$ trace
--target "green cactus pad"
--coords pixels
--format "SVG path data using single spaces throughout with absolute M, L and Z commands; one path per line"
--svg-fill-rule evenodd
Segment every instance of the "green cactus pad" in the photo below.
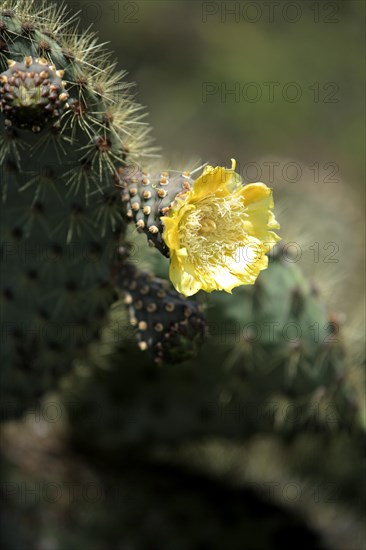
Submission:
M 227 350 L 225 365 L 235 375 L 249 377 L 252 383 L 273 398 L 278 405 L 277 423 L 291 430 L 294 426 L 311 423 L 334 428 L 344 425 L 351 425 L 355 420 L 358 408 L 357 398 L 349 376 L 349 363 L 344 345 L 341 323 L 335 314 L 328 311 L 313 285 L 306 280 L 293 258 L 288 256 L 284 245 L 278 245 L 271 253 L 269 268 L 262 272 L 255 285 L 240 287 L 233 292 L 235 299 L 229 302 L 218 293 L 214 296 L 208 311 L 208 326 L 212 335 L 222 348 Z
M 127 263 L 123 258 L 125 251 L 121 250 L 122 261 L 115 271 L 116 286 L 121 290 L 128 310 L 131 324 L 135 327 L 139 346 L 142 351 L 149 350 L 157 363 L 165 362 L 174 363 L 183 361 L 195 356 L 204 339 L 206 328 L 201 305 L 191 300 L 188 300 L 173 289 L 168 281 L 156 278 L 152 274 L 141 271 L 135 265 Z
M 2 266 L 2 297 L 1 320 L 3 339 L 1 381 L 3 407 L 2 414 L 5 418 L 19 414 L 47 390 L 55 386 L 59 378 L 71 368 L 73 358 L 98 336 L 116 294 L 111 281 L 111 270 L 115 260 L 115 252 L 123 237 L 125 225 L 119 191 L 114 186 L 113 181 L 118 169 L 149 154 L 148 127 L 141 124 L 140 108 L 133 100 L 115 65 L 90 33 L 80 35 L 68 24 L 65 10 L 52 5 L 10 0 L 5 2 L 0 13 L 0 174 L 2 209 L 1 224 Z
M 69 97 L 64 88 L 66 84 L 62 81 L 63 71 L 58 71 L 43 58 L 34 59 L 30 56 L 20 63 L 9 59 L 9 69 L 0 76 L 0 98 L 1 108 L 5 117 L 5 125 L 31 129 L 35 133 L 41 131 L 41 129 L 48 121 L 58 117 L 62 114 L 66 102 Z
M 146 171 L 141 171 L 139 168 L 123 167 L 118 170 L 118 175 L 115 181 L 117 187 L 122 189 L 121 197 L 126 209 L 126 215 L 128 219 L 134 221 L 138 230 L 146 234 L 150 245 L 155 247 L 165 256 L 169 257 L 169 250 L 162 238 L 164 228 L 160 218 L 168 213 L 172 203 L 177 196 L 182 196 L 191 188 L 193 181 L 187 171 L 180 174 L 170 173 L 165 171 L 153 174 Z

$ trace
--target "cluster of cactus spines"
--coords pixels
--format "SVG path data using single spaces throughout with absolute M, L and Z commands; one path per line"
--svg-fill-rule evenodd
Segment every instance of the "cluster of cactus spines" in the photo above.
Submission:
M 55 66 L 48 63 L 46 59 L 27 56 L 22 63 L 12 60 L 8 60 L 9 67 L 8 71 L 3 72 L 0 78 L 0 97 L 1 109 L 4 114 L 6 126 L 16 126 L 30 129 L 35 133 L 41 131 L 42 127 L 52 118 L 59 118 L 63 111 L 69 96 L 64 87 L 66 83 L 62 81 L 64 71 L 56 70 Z
M 64 8 L 28 0 L 4 0 L 0 10 L 0 177 L 2 201 L 1 233 L 2 249 L 2 346 L 3 364 L 1 378 L 2 398 L 6 404 L 2 413 L 5 417 L 19 414 L 47 389 L 52 388 L 60 376 L 70 368 L 73 357 L 98 335 L 116 295 L 111 279 L 111 270 L 126 227 L 119 189 L 115 188 L 113 178 L 121 167 L 150 155 L 149 127 L 141 122 L 141 110 L 131 96 L 127 85 L 121 80 L 123 73 L 116 71 L 116 64 L 97 42 L 94 34 L 79 35 L 76 29 L 71 27 Z
M 122 167 L 118 170 L 118 175 L 115 180 L 116 186 L 122 189 L 121 195 L 122 201 L 125 205 L 127 218 L 134 221 L 138 230 L 146 234 L 149 244 L 156 247 L 164 256 L 169 256 L 169 250 L 162 238 L 163 229 L 163 225 L 160 218 L 167 214 L 174 199 L 179 196 L 184 196 L 190 189 L 194 181 L 189 172 L 176 173 L 172 172 L 164 171 L 157 173 L 151 173 L 131 166 L 126 168 Z
M 225 365 L 237 372 L 246 372 L 257 386 L 276 396 L 286 407 L 286 399 L 294 400 L 299 404 L 296 422 L 305 423 L 313 421 L 326 424 L 332 416 L 333 425 L 346 425 L 352 422 L 357 412 L 357 399 L 349 380 L 349 372 L 339 317 L 333 313 L 329 313 L 313 284 L 308 282 L 294 262 L 288 256 L 283 243 L 273 250 L 268 270 L 264 271 L 255 285 L 236 289 L 235 298 L 230 304 L 221 305 L 222 296 L 215 296 L 213 305 L 208 311 L 208 323 L 213 333 L 230 351 Z
M 172 288 L 170 282 L 155 277 L 150 273 L 139 270 L 134 264 L 126 262 L 126 249 L 122 247 L 120 251 L 121 263 L 116 265 L 114 279 L 116 285 L 121 291 L 128 310 L 131 325 L 135 328 L 139 347 L 142 351 L 149 350 L 157 363 L 165 362 L 174 363 L 183 361 L 194 356 L 204 339 L 206 327 L 201 304 L 187 299 Z

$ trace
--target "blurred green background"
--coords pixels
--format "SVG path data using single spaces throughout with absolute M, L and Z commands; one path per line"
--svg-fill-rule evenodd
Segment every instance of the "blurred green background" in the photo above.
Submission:
M 105 0 L 101 2 L 82 0 L 68 3 L 73 13 L 80 9 L 82 28 L 92 23 L 102 41 L 109 41 L 117 56 L 120 68 L 129 71 L 129 79 L 137 82 L 139 99 L 149 109 L 149 120 L 155 128 L 156 140 L 166 154 L 217 162 L 228 162 L 233 155 L 241 164 L 259 161 L 265 155 L 289 157 L 309 165 L 336 162 L 339 172 L 333 174 L 333 180 L 343 177 L 352 188 L 362 189 L 364 163 L 364 64 L 363 59 L 365 2 L 359 0 L 344 2 L 206 2 L 170 0 L 123 1 Z M 332 180 L 331 167 L 325 171 Z
M 230 158 L 235 158 L 244 181 L 263 181 L 274 188 L 276 211 L 284 241 L 294 242 L 299 264 L 306 274 L 315 278 L 332 306 L 343 310 L 350 317 L 363 316 L 360 298 L 364 291 L 364 219 L 365 131 L 365 68 L 362 54 L 364 43 L 365 2 L 356 0 L 347 2 L 307 1 L 285 2 L 208 2 L 171 0 L 122 1 L 116 0 L 66 2 L 73 15 L 79 11 L 81 30 L 91 26 L 115 53 L 119 68 L 128 71 L 127 81 L 136 82 L 137 99 L 147 108 L 149 121 L 154 129 L 154 136 L 163 156 L 160 167 L 182 169 L 199 166 L 205 162 L 230 165 Z

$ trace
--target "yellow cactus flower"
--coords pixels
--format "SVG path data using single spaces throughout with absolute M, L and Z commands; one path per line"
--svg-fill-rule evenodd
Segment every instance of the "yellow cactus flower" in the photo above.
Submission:
M 232 159 L 232 168 L 206 166 L 201 176 L 196 179 L 188 191 L 177 196 L 167 214 L 161 218 L 164 225 L 163 239 L 170 250 L 170 278 L 177 291 L 189 297 L 201 289 L 207 292 L 215 290 L 224 290 L 230 293 L 234 287 L 255 282 L 260 272 L 268 266 L 268 258 L 266 254 L 281 238 L 272 230 L 280 228 L 271 210 L 273 206 L 272 190 L 262 183 L 254 183 L 243 185 L 240 176 L 235 171 L 236 162 Z

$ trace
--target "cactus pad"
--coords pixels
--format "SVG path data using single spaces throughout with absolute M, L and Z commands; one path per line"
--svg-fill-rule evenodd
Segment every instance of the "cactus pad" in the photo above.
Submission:
M 113 185 L 113 178 L 121 167 L 148 154 L 148 127 L 141 124 L 140 108 L 133 100 L 114 63 L 97 43 L 93 34 L 80 35 L 70 26 L 64 9 L 51 5 L 11 0 L 5 2 L 0 13 L 0 172 L 2 209 L 1 226 L 2 261 L 2 306 L 1 319 L 3 339 L 1 382 L 4 418 L 19 414 L 45 391 L 54 387 L 58 379 L 70 369 L 73 357 L 84 349 L 98 334 L 116 294 L 111 281 L 111 271 L 115 258 L 115 250 L 123 237 L 125 226 L 119 192 Z
M 139 348 L 144 351 L 150 350 L 156 362 L 166 361 L 172 363 L 180 362 L 193 357 L 203 341 L 206 328 L 201 305 L 191 300 L 188 300 L 173 289 L 168 281 L 154 277 L 152 274 L 138 270 L 134 265 L 123 261 L 116 268 L 115 280 L 117 286 L 122 292 L 129 314 L 130 322 L 136 329 Z M 124 256 L 124 249 L 120 255 Z
M 163 225 L 160 218 L 168 212 L 173 201 L 176 197 L 185 193 L 190 189 L 193 182 L 188 171 L 180 174 L 176 174 L 165 171 L 157 173 L 151 173 L 137 169 L 128 168 L 121 167 L 118 171 L 118 175 L 115 179 L 116 187 L 122 188 L 121 197 L 125 206 L 127 219 L 134 221 L 138 230 L 146 234 L 150 245 L 155 247 L 165 256 L 169 257 L 169 249 L 162 239 Z

